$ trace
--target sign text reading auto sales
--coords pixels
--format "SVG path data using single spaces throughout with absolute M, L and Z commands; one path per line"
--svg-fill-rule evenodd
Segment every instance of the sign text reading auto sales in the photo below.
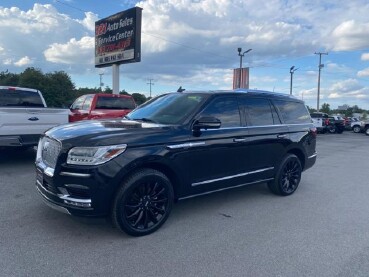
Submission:
M 136 7 L 131 9 L 121 12 L 104 19 L 100 20 L 95 23 L 95 67 L 105 67 L 114 64 L 118 64 L 135 62 L 139 62 L 141 58 L 141 28 L 142 8 Z

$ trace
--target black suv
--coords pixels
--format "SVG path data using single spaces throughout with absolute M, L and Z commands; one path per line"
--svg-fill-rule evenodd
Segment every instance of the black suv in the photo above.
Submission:
M 250 184 L 266 183 L 273 193 L 284 196 L 292 194 L 298 187 L 302 171 L 312 167 L 316 160 L 316 129 L 303 102 L 293 97 L 264 91 L 237 90 L 235 91 L 179 92 L 162 95 L 151 100 L 137 108 L 121 120 L 87 121 L 59 126 L 51 129 L 42 136 L 38 144 L 36 163 L 37 177 L 36 186 L 39 193 L 49 206 L 72 215 L 81 216 L 103 216 L 110 215 L 114 224 L 120 229 L 133 236 L 146 235 L 155 231 L 165 222 L 169 215 L 174 201 Z

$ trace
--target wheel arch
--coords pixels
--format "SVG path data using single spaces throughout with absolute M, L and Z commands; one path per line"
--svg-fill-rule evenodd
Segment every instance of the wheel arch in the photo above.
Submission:
M 133 164 L 124 170 L 124 171 L 119 178 L 121 183 L 122 182 L 134 173 L 143 169 L 153 169 L 159 171 L 165 175 L 170 181 L 173 188 L 174 196 L 174 200 L 177 201 L 180 196 L 183 186 L 183 182 L 180 177 L 176 170 L 166 163 L 161 159 L 159 160 L 155 160 L 141 161 L 138 163 Z M 120 186 L 117 186 L 113 194 L 113 198 L 115 196 Z
M 297 148 L 295 148 L 288 150 L 287 154 L 288 153 L 293 154 L 297 156 L 301 163 L 302 169 L 306 168 L 305 167 L 306 159 L 306 157 L 302 150 Z

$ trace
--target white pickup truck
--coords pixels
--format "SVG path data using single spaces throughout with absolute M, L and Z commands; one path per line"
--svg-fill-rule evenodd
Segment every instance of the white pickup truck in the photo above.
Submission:
M 50 128 L 63 123 L 68 123 L 69 109 L 48 108 L 44 99 L 40 91 L 34 89 L 17 87 L 0 86 L 0 147 L 27 147 L 37 145 L 41 133 Z

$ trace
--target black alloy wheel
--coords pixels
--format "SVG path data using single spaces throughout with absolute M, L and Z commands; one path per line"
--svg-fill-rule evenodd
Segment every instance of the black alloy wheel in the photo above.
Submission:
M 173 189 L 169 180 L 164 174 L 156 170 L 150 169 L 143 169 L 135 173 L 124 182 L 119 190 L 114 202 L 112 214 L 112 219 L 115 226 L 130 235 L 135 236 L 140 236 L 147 235 L 159 229 L 169 216 L 173 202 Z
M 301 163 L 299 159 L 296 155 L 292 154 L 288 154 L 282 161 L 277 172 L 276 176 L 274 180 L 268 183 L 268 188 L 274 193 L 278 195 L 287 196 L 293 194 L 296 190 L 299 184 L 301 179 L 302 169 Z

